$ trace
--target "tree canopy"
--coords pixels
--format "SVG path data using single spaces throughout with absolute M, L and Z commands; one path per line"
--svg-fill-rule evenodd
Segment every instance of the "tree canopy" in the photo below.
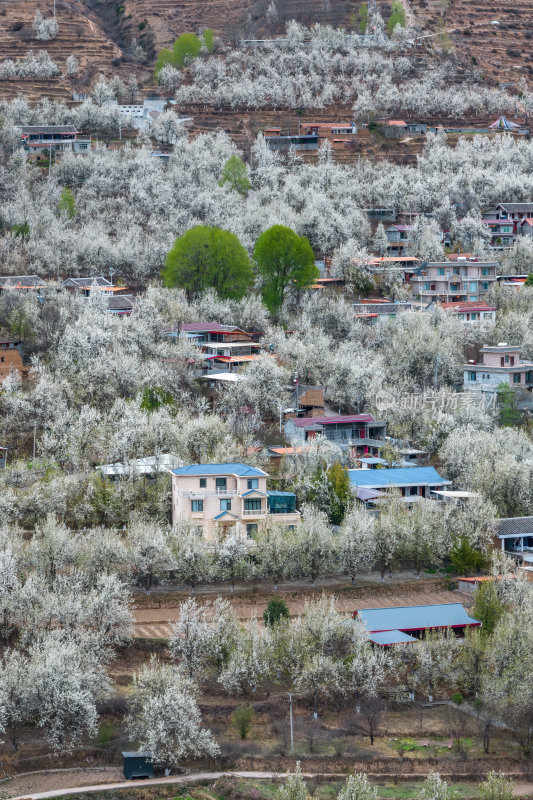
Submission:
M 166 286 L 183 288 L 189 297 L 195 297 L 208 288 L 213 288 L 220 297 L 238 300 L 242 298 L 253 281 L 253 271 L 247 252 L 235 234 L 217 227 L 200 225 L 191 229 L 177 239 L 166 257 L 162 276 Z
M 314 262 L 314 255 L 308 240 L 305 236 L 299 236 L 290 228 L 280 225 L 274 225 L 257 238 L 254 250 L 254 259 L 259 273 L 263 279 L 262 294 L 264 303 L 273 314 L 277 314 L 283 305 L 288 289 L 302 289 L 310 286 L 319 276 L 319 271 Z
M 244 196 L 247 194 L 251 186 L 245 162 L 234 153 L 225 163 L 219 183 L 220 187 L 229 184 L 232 189 Z

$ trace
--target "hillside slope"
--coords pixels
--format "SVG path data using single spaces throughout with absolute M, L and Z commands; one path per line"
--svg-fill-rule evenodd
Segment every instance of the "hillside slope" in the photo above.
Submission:
M 99 72 L 127 77 L 133 69 L 148 91 L 152 91 L 151 75 L 154 57 L 161 48 L 172 43 L 180 33 L 210 26 L 228 42 L 239 38 L 262 38 L 281 34 L 288 19 L 294 18 L 308 25 L 318 22 L 342 25 L 351 30 L 357 18 L 359 0 L 277 0 L 278 20 L 269 23 L 266 13 L 270 0 L 56 0 L 60 34 L 50 42 L 37 42 L 32 31 L 32 21 L 37 7 L 46 17 L 52 14 L 52 0 L 27 0 L 23 3 L 0 0 L 0 59 L 20 57 L 30 50 L 44 49 L 63 66 L 65 60 L 72 52 L 80 61 L 81 73 L 76 87 L 65 81 L 46 84 L 20 80 L 0 82 L 0 97 L 11 97 L 22 91 L 31 96 L 47 95 L 71 97 L 72 89 L 90 86 Z M 530 15 L 531 0 L 473 0 L 466 4 L 458 0 L 450 0 L 443 18 L 438 0 L 405 0 L 409 20 L 414 18 L 425 33 L 424 50 L 432 47 L 438 24 L 444 23 L 457 56 L 466 64 L 475 64 L 492 84 L 516 82 L 521 75 L 531 79 L 533 68 L 529 54 L 533 31 Z M 134 39 L 143 46 L 147 54 L 146 64 L 132 63 L 131 50 Z M 386 20 L 390 7 L 388 0 L 377 3 Z M 499 25 L 490 25 L 491 20 L 498 20 Z

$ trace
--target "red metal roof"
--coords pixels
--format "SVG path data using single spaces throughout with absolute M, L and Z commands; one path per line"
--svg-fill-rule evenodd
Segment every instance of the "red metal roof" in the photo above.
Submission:
M 359 415 L 340 415 L 313 417 L 308 417 L 292 418 L 290 422 L 294 423 L 296 427 L 305 427 L 317 424 L 323 425 L 340 423 L 365 422 L 373 422 L 375 421 L 373 416 L 369 414 L 361 414 Z

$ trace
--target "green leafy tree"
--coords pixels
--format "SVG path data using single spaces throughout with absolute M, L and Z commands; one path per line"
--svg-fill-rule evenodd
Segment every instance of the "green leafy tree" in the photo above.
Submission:
M 240 300 L 253 282 L 253 271 L 247 252 L 235 234 L 213 226 L 196 226 L 177 239 L 166 257 L 162 276 L 166 286 L 183 288 L 191 299 L 209 288 L 214 288 L 219 297 Z
M 350 506 L 352 497 L 351 490 L 351 486 L 347 469 L 337 462 L 328 469 L 327 473 L 330 489 L 330 498 L 331 496 L 329 519 L 332 524 L 339 525 L 343 522 L 346 513 Z
M 263 281 L 262 293 L 263 301 L 272 314 L 276 315 L 283 305 L 288 289 L 302 289 L 310 286 L 319 276 L 319 271 L 314 262 L 314 257 L 312 249 L 307 238 L 303 236 L 299 236 L 290 228 L 280 225 L 274 225 L 261 234 L 256 242 L 254 250 L 254 259 Z
M 466 575 L 474 573 L 479 574 L 487 565 L 487 558 L 472 546 L 466 537 L 462 537 L 453 544 L 450 554 L 450 559 L 454 572 L 459 575 L 464 574 Z
M 163 48 L 159 53 L 156 62 L 155 66 L 154 73 L 156 80 L 158 76 L 161 69 L 165 66 L 173 63 L 173 54 L 171 50 L 167 48 Z
M 497 387 L 496 391 L 499 407 L 500 424 L 505 427 L 511 427 L 517 425 L 520 420 L 520 412 L 517 405 L 516 394 L 510 385 L 505 382 L 501 382 Z
M 402 27 L 406 27 L 406 19 L 405 10 L 401 1 L 399 0 L 393 0 L 391 7 L 391 13 L 387 25 L 387 34 L 391 36 L 397 24 L 401 25 Z
M 172 62 L 174 66 L 181 67 L 188 61 L 197 56 L 203 43 L 195 33 L 187 33 L 181 35 L 175 42 L 173 46 L 172 57 Z
M 174 405 L 174 399 L 172 393 L 162 387 L 157 386 L 153 387 L 145 387 L 143 392 L 140 406 L 141 410 L 149 412 L 155 411 L 164 405 Z
M 265 626 L 272 626 L 280 622 L 280 620 L 289 618 L 289 611 L 285 601 L 279 598 L 272 598 L 268 603 L 263 615 L 263 619 Z
M 214 49 L 215 35 L 213 30 L 207 27 L 203 32 L 202 36 L 203 42 L 205 46 L 209 53 L 212 53 Z
M 482 622 L 481 635 L 484 637 L 491 635 L 504 612 L 504 608 L 499 598 L 495 583 L 494 581 L 487 581 L 479 585 L 476 591 L 474 605 L 472 611 L 472 616 Z
M 237 707 L 234 712 L 232 717 L 232 721 L 239 733 L 241 739 L 245 739 L 249 732 L 254 718 L 254 709 L 249 704 L 244 704 Z
M 231 188 L 243 196 L 246 196 L 251 186 L 248 176 L 246 164 L 241 158 L 234 154 L 225 163 L 219 185 L 222 186 L 229 184 Z
M 530 287 L 533 286 L 533 273 L 528 273 L 528 277 L 526 278 L 525 285 L 526 286 Z
M 58 209 L 60 213 L 63 212 L 71 219 L 75 217 L 76 213 L 76 207 L 75 200 L 74 196 L 72 192 L 68 187 L 64 187 L 61 193 L 60 198 L 58 202 Z
M 25 221 L 22 223 L 16 223 L 11 226 L 10 231 L 13 235 L 21 238 L 24 240 L 29 236 L 30 230 L 29 222 Z
M 365 34 L 367 27 L 369 18 L 368 3 L 363 1 L 359 7 L 358 11 L 359 27 L 361 34 Z

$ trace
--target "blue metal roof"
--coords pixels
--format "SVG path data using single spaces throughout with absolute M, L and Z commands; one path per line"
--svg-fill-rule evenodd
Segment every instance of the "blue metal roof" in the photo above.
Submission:
M 371 633 L 369 637 L 370 641 L 380 645 L 385 646 L 408 642 L 416 642 L 418 639 L 398 630 L 394 630 L 392 631 L 386 631 Z
M 173 473 L 177 475 L 191 475 L 206 476 L 211 475 L 215 476 L 220 475 L 234 475 L 248 477 L 256 476 L 265 478 L 268 474 L 261 470 L 238 462 L 233 463 L 211 464 L 198 464 L 174 469 Z
M 348 469 L 349 479 L 354 486 L 379 489 L 383 488 L 399 486 L 438 485 L 449 485 L 451 482 L 441 477 L 433 467 L 404 467 L 400 468 L 370 469 Z
M 358 609 L 358 615 L 369 632 L 373 633 L 383 631 L 418 631 L 430 628 L 462 627 L 480 625 L 479 621 L 469 616 L 460 602 L 450 604 L 426 605 L 407 607 L 377 608 Z
M 238 516 L 231 512 L 227 510 L 224 510 L 214 517 L 214 520 L 219 520 L 226 516 L 229 516 L 235 518 L 233 519 L 238 519 Z
M 294 492 L 278 491 L 274 490 L 270 490 L 266 492 L 268 496 L 292 497 L 296 496 Z

